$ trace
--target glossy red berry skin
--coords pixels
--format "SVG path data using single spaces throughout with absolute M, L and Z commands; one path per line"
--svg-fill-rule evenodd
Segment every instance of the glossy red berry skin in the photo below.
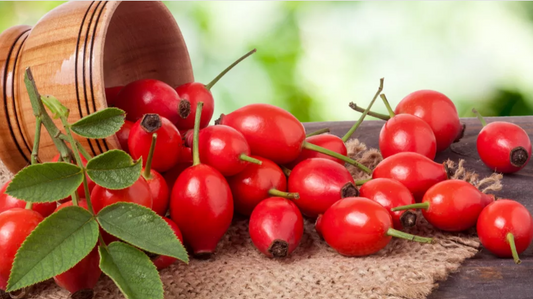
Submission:
M 96 185 L 89 176 L 86 175 L 88 186 L 89 192 L 92 192 L 93 189 Z M 78 187 L 77 192 L 79 197 L 81 198 L 85 198 L 85 192 L 84 185 L 82 184 Z M 52 160 L 51 162 L 58 162 L 59 160 L 60 154 L 57 154 Z M 86 166 L 88 162 L 83 156 L 81 156 L 81 160 L 84 166 Z M 64 202 L 73 199 L 70 196 L 65 199 L 60 201 L 60 202 Z M 76 164 L 73 160 L 71 163 Z
M 121 128 L 116 134 L 122 150 L 128 153 L 129 153 L 129 149 L 128 142 L 130 132 L 132 127 L 134 123 L 130 121 L 126 120 L 124 124 Z
M 192 166 L 192 161 L 190 162 L 182 163 L 178 163 L 178 164 L 168 171 L 162 174 L 166 182 L 169 189 L 169 194 L 171 193 L 174 185 L 176 181 L 180 174 L 188 168 Z
M 190 113 L 186 118 L 179 117 L 175 124 L 179 130 L 186 130 L 193 129 L 197 105 L 199 102 L 203 102 L 202 115 L 201 114 L 200 128 L 204 128 L 207 127 L 212 118 L 214 111 L 214 100 L 211 93 L 204 84 L 196 82 L 183 84 L 175 89 L 179 95 L 181 100 L 189 101 L 190 105 Z
M 415 152 L 423 155 L 432 160 L 435 158 L 436 152 L 436 141 L 435 136 L 430 126 L 423 120 L 415 116 L 408 114 L 398 114 L 386 122 L 380 131 L 379 142 L 379 146 L 381 154 L 385 158 L 401 152 Z
M 32 210 L 17 208 L 16 208 L 0 213 L 0 289 L 5 291 L 16 253 L 26 238 L 37 226 L 44 218 L 39 213 Z
M 56 284 L 72 293 L 85 289 L 93 289 L 101 276 L 101 270 L 99 266 L 100 259 L 97 245 L 85 258 L 84 258 L 72 268 L 61 274 L 54 277 Z M 56 211 L 68 206 L 72 206 L 72 202 L 70 201 L 59 206 Z M 87 210 L 88 210 L 87 204 L 85 200 L 79 202 L 79 206 Z
M 408 152 L 404 152 L 389 157 L 380 162 L 374 170 L 372 174 L 372 178 L 390 178 L 398 181 L 408 188 L 414 196 L 416 202 L 420 202 L 425 193 L 429 188 L 437 183 L 447 179 L 447 171 L 444 165 L 437 163 L 422 155 L 417 153 Z
M 302 213 L 302 214 L 315 219 L 319 214 L 323 214 L 332 204 L 344 197 L 357 196 L 357 191 L 355 188 L 353 178 L 348 170 L 344 166 L 329 159 L 315 158 L 302 161 L 292 171 L 288 180 L 288 188 L 289 192 L 298 193 L 300 198 L 294 201 Z
M 526 250 L 533 240 L 533 220 L 529 211 L 521 204 L 515 201 L 507 199 L 499 199 L 486 207 L 479 216 L 477 223 L 477 230 L 479 238 L 483 246 L 498 257 L 507 258 L 512 257 L 511 248 L 506 238 L 508 233 L 513 233 L 515 244 L 518 255 Z
M 475 187 L 466 181 L 460 180 L 446 180 L 435 185 L 428 190 L 424 196 L 422 202 L 430 204 L 427 209 L 422 209 L 422 214 L 429 223 L 439 229 L 444 231 L 457 232 L 466 230 L 476 225 L 480 213 L 490 200 L 487 199 L 489 196 L 481 192 Z
M 0 213 L 11 209 L 18 208 L 25 208 L 26 202 L 15 198 L 5 193 L 6 190 L 11 180 L 8 180 L 3 186 L 0 190 Z M 32 205 L 32 209 L 42 215 L 43 219 L 47 217 L 54 212 L 57 205 L 56 201 L 49 203 L 35 203 Z
M 252 242 L 259 251 L 269 257 L 284 257 L 292 253 L 297 247 L 303 235 L 304 227 L 303 218 L 297 206 L 290 200 L 279 197 L 271 197 L 264 200 L 257 205 L 250 216 L 249 228 L 249 232 Z
M 200 164 L 186 169 L 178 178 L 173 188 L 171 195 L 170 214 L 172 219 L 178 226 L 182 232 L 185 243 L 189 245 L 192 250 L 192 254 L 198 257 L 209 256 L 214 252 L 218 243 L 229 227 L 231 223 L 233 215 L 233 199 L 231 191 L 224 177 L 215 169 L 210 166 L 204 164 Z
M 335 135 L 329 134 L 314 135 L 316 136 L 307 137 L 306 140 L 309 143 L 314 144 L 333 151 L 345 156 L 347 156 L 347 149 L 344 143 L 341 138 Z M 287 167 L 291 169 L 304 160 L 312 158 L 320 158 L 329 159 L 338 163 L 343 166 L 346 163 L 342 160 L 314 151 L 303 148 L 301 152 L 297 159 L 288 164 Z
M 257 156 L 251 156 L 263 162 L 262 165 L 254 164 L 250 163 L 245 169 L 236 175 L 226 178 L 231 189 L 235 206 L 235 211 L 240 214 L 248 216 L 261 201 L 271 196 L 268 190 L 275 189 L 281 191 L 287 191 L 287 179 L 281 168 L 276 164 L 270 160 Z
M 54 212 L 56 212 L 66 207 L 73 206 L 73 202 L 72 201 L 68 201 L 64 203 L 63 203 L 56 208 Z M 84 208 L 84 209 L 89 210 L 88 207 L 86 200 L 83 198 L 78 201 L 78 206 Z
M 373 254 L 384 248 L 391 241 L 391 236 L 386 235 L 388 231 L 393 225 L 391 215 L 385 208 L 378 203 L 369 199 L 360 197 L 349 197 L 340 200 L 333 204 L 321 217 L 320 222 L 321 232 L 325 242 L 343 256 L 364 256 Z
M 217 123 L 232 127 L 243 134 L 247 141 L 250 147 L 252 155 L 261 156 L 281 165 L 294 161 L 300 154 L 305 137 L 305 130 L 302 124 L 292 114 L 285 110 L 275 106 L 267 104 L 250 104 L 234 111 L 226 115 L 222 115 Z
M 514 124 L 500 121 L 496 121 L 488 124 L 481 130 L 477 138 L 477 150 L 481 159 L 487 167 L 497 172 L 508 173 L 516 172 L 526 166 L 531 157 L 532 147 L 530 139 L 527 133 L 520 127 Z M 522 156 L 518 164 L 512 162 L 513 149 L 521 147 L 521 152 Z
M 160 255 L 152 259 L 152 261 L 159 271 L 160 270 L 167 268 L 174 263 L 177 259 L 169 256 L 167 256 Z M 171 228 L 177 237 L 182 243 L 183 245 L 183 238 L 181 232 L 175 222 L 168 218 L 164 217 L 163 221 L 164 219 Z
M 112 107 L 116 105 L 115 104 L 117 97 L 120 92 L 124 87 L 125 86 L 115 86 L 117 87 L 113 87 L 105 88 L 105 92 L 106 100 L 108 107 Z
M 410 114 L 418 117 L 425 121 L 431 128 L 435 135 L 437 146 L 437 152 L 443 151 L 451 145 L 462 134 L 463 128 L 460 122 L 456 107 L 450 99 L 445 95 L 439 92 L 431 90 L 419 90 L 408 95 L 395 107 L 395 114 Z
M 363 184 L 359 190 L 359 196 L 367 198 L 377 202 L 389 211 L 392 217 L 394 228 L 400 230 L 404 228 L 402 221 L 402 215 L 407 212 L 406 210 L 392 212 L 391 209 L 395 207 L 407 205 L 416 203 L 410 191 L 404 185 L 397 181 L 391 179 L 381 178 L 377 179 L 373 179 Z
M 166 118 L 174 124 L 177 123 L 179 116 L 178 112 L 179 96 L 177 92 L 172 87 L 165 83 L 154 79 L 144 79 L 132 82 L 124 87 L 116 97 L 115 106 L 125 111 L 127 120 L 134 122 L 142 118 L 144 114 L 151 113 L 155 113 Z
M 250 148 L 246 140 L 242 134 L 229 126 L 221 125 L 209 126 L 199 131 L 199 153 L 202 163 L 209 165 L 218 170 L 223 176 L 232 176 L 242 171 L 249 163 L 239 158 L 241 154 L 248 156 L 250 156 Z
M 133 185 L 127 188 L 118 190 L 113 190 L 107 189 L 98 185 L 94 188 L 91 194 L 91 201 L 94 211 L 96 214 L 105 207 L 118 202 L 124 202 L 135 203 L 151 209 L 153 204 L 152 197 L 149 185 L 144 178 L 140 177 Z
M 148 132 L 141 126 L 142 119 L 139 120 L 132 126 L 129 137 L 128 144 L 131 156 L 135 159 L 143 158 L 143 166 L 146 166 L 146 162 L 149 154 L 153 134 L 157 132 L 157 139 L 151 167 L 158 172 L 164 172 L 172 168 L 178 163 L 180 150 L 183 141 L 179 132 L 173 124 L 167 119 L 163 117 L 160 117 L 161 127 L 153 132 Z
M 170 199 L 170 191 L 166 181 L 164 177 L 159 173 L 151 168 L 150 175 L 151 173 L 151 178 L 145 180 L 149 186 L 152 198 L 152 210 L 161 216 L 165 216 L 168 210 Z M 144 179 L 143 177 L 138 179 Z M 144 174 L 144 168 L 143 171 Z

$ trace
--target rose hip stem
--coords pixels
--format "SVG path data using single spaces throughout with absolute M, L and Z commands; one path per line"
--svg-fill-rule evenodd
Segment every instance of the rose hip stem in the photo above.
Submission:
M 477 117 L 481 123 L 483 128 L 484 127 L 487 125 L 487 124 L 485 120 L 481 114 L 474 108 L 473 107 L 472 111 Z
M 355 166 L 362 170 L 363 171 L 368 174 L 370 174 L 373 172 L 370 169 L 357 161 L 350 158 L 325 148 L 318 146 L 317 146 L 306 141 L 304 141 L 303 144 L 303 148 L 304 148 L 318 152 L 324 154 L 337 158 L 345 162 Z
M 363 121 L 366 116 L 377 98 L 381 93 L 383 89 L 384 78 L 381 78 L 379 87 L 377 91 L 366 110 L 365 109 L 362 115 L 361 115 L 359 119 L 350 129 L 342 138 L 342 141 L 345 142 L 350 138 Z
M 323 134 L 324 133 L 328 133 L 330 132 L 330 128 L 322 128 L 324 129 L 320 129 L 316 131 L 310 133 L 305 136 L 307 137 L 311 137 L 317 135 Z
M 396 115 L 395 114 L 388 101 L 385 94 L 381 94 L 380 96 L 384 103 L 389 113 L 390 117 L 391 118 L 392 118 Z
M 379 119 L 384 120 L 386 121 L 390 119 L 390 116 L 383 114 L 371 111 L 368 111 L 368 115 L 375 117 Z M 352 102 L 350 102 L 349 107 L 354 110 L 361 113 L 365 112 L 366 110 L 358 106 L 357 105 L 356 103 Z
M 516 264 L 520 264 L 521 262 L 517 251 L 513 233 L 509 233 L 511 232 L 507 233 L 506 238 L 510 246 L 513 258 Z
M 254 49 L 252 50 L 240 58 L 233 63 L 224 70 L 216 77 L 209 83 L 206 85 L 205 86 L 207 90 L 210 90 L 220 79 L 234 67 L 238 64 L 243 60 L 251 55 L 257 51 L 258 50 Z
M 155 133 L 152 135 L 152 139 L 148 157 L 146 162 L 145 169 L 143 173 L 143 177 L 148 180 L 149 179 L 151 179 L 151 169 L 152 159 L 154 154 L 157 138 L 157 133 Z

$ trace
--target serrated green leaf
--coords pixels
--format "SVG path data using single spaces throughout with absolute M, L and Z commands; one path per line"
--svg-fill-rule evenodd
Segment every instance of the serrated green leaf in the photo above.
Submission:
M 100 257 L 100 267 L 104 273 L 112 279 L 127 299 L 162 299 L 164 295 L 162 283 L 157 269 L 148 256 L 138 249 L 121 242 L 113 242 L 107 248 L 99 247 Z
M 79 187 L 83 180 L 83 173 L 81 168 L 73 164 L 61 162 L 55 163 L 47 163 L 31 165 L 23 169 L 13 178 L 6 191 L 6 193 L 18 199 L 33 203 L 54 202 L 69 196 Z
M 168 224 L 158 215 L 152 210 L 134 203 L 120 202 L 103 208 L 97 215 L 97 219 L 103 229 L 110 234 L 118 238 L 144 250 L 152 253 L 174 257 L 188 264 L 188 255 L 185 249 Z
M 26 239 L 16 254 L 7 287 L 7 291 L 13 291 L 43 281 L 60 274 L 73 267 L 93 250 L 98 240 L 99 230 L 98 224 L 90 212 L 80 207 L 73 206 L 62 209 L 43 220 Z
M 125 111 L 117 108 L 106 108 L 106 109 L 93 113 L 79 120 L 75 123 L 71 125 L 71 130 L 82 137 L 91 138 L 106 138 L 115 134 L 123 126 L 125 119 Z
M 97 184 L 105 188 L 114 190 L 127 188 L 132 185 L 140 177 L 142 166 L 142 162 L 140 158 L 136 163 L 126 152 L 119 150 L 111 150 L 96 157 L 90 160 L 87 165 L 87 173 L 92 180 Z

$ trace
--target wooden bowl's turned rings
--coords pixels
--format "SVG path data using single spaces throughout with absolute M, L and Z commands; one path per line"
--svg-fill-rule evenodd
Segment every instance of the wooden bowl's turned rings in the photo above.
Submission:
M 16 26 L 4 31 L 0 36 L 0 157 L 10 171 L 15 172 L 29 164 L 35 129 L 35 120 L 23 80 L 25 68 L 31 67 L 40 93 L 53 95 L 62 101 L 70 110 L 70 121 L 74 122 L 84 116 L 106 107 L 105 87 L 122 86 L 139 79 L 148 78 L 161 80 L 175 87 L 194 80 L 188 51 L 176 21 L 162 2 L 108 2 L 92 1 L 84 2 L 72 1 L 64 4 L 49 12 L 32 28 L 28 26 Z M 121 147 L 114 136 L 103 140 L 78 139 L 93 156 L 111 149 Z M 47 132 L 42 130 L 39 156 L 42 161 L 50 161 L 57 152 Z

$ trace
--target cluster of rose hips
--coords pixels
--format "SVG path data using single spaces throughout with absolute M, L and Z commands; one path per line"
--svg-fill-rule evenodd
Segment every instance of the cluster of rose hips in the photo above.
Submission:
M 163 217 L 192 255 L 198 258 L 209 258 L 230 226 L 235 212 L 250 217 L 249 231 L 253 244 L 265 255 L 278 258 L 287 256 L 297 248 L 304 231 L 303 216 L 316 220 L 316 230 L 333 249 L 345 256 L 363 256 L 373 254 L 386 246 L 393 236 L 415 241 L 430 243 L 432 239 L 409 234 L 400 230 L 416 225 L 416 215 L 411 209 L 420 208 L 427 221 L 442 231 L 463 231 L 476 225 L 481 242 L 490 251 L 501 257 L 513 256 L 518 261 L 518 254 L 526 249 L 533 237 L 533 223 L 530 213 L 520 204 L 511 200 L 496 200 L 465 181 L 448 179 L 446 166 L 433 161 L 436 153 L 449 147 L 463 132 L 454 104 L 443 94 L 433 91 L 417 91 L 404 98 L 393 113 L 383 93 L 382 98 L 391 113 L 379 136 L 379 146 L 384 159 L 373 171 L 347 156 L 346 141 L 357 127 L 360 121 L 342 138 L 327 133 L 307 135 L 301 122 L 286 110 L 267 104 L 250 104 L 220 117 L 215 125 L 209 126 L 214 110 L 214 102 L 210 89 L 227 71 L 256 50 L 242 57 L 207 85 L 195 82 L 173 87 L 157 80 L 139 80 L 122 87 L 108 88 L 108 104 L 127 111 L 126 122 L 117 135 L 121 145 L 134 159 L 142 158 L 144 166 L 141 177 L 130 188 L 111 190 L 88 182 L 95 213 L 116 202 L 131 202 L 150 208 Z M 526 133 L 514 124 L 494 122 L 484 127 L 478 138 L 478 151 L 483 161 L 497 172 L 515 172 L 525 166 L 531 155 L 531 144 Z M 55 278 L 57 283 L 71 292 L 94 287 L 100 275 L 98 252 L 94 251 L 73 268 Z M 16 237 L 1 234 L 0 243 L 10 242 L 9 252 L 0 254 L 0 290 L 5 287 L 17 249 L 40 221 L 28 223 Z M 7 183 L 0 194 L 0 229 L 7 225 L 6 210 L 25 206 L 24 202 L 4 194 Z M 32 208 L 45 217 L 57 210 L 72 204 L 67 197 L 59 207 L 56 203 L 36 204 Z M 373 178 L 365 181 L 355 182 L 344 163 L 354 165 Z M 152 260 L 159 270 L 170 266 L 176 259 L 165 256 L 154 256 Z M 103 238 L 107 244 L 117 239 L 102 231 Z M 381 92 L 382 85 L 362 117 L 370 113 L 371 105 Z M 84 188 L 79 188 L 78 195 L 85 198 Z M 81 200 L 79 205 L 87 209 L 87 203 Z

